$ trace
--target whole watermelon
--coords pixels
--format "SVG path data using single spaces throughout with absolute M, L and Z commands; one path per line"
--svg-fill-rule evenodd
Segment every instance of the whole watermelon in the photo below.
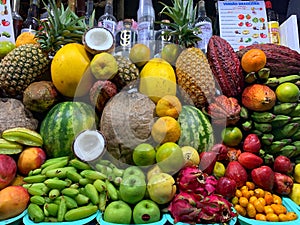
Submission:
M 74 139 L 78 133 L 84 130 L 89 129 L 95 129 L 98 119 L 92 106 L 82 102 L 77 102 L 67 101 L 56 104 L 48 113 L 41 123 L 40 132 L 44 142 L 44 148 L 47 154 L 47 156 L 51 158 L 63 156 L 69 156 L 73 157 L 72 144 Z
M 183 146 L 191 146 L 195 148 L 199 152 L 207 151 L 213 146 L 214 142 L 214 137 L 212 125 L 207 117 L 204 113 L 194 106 L 188 105 L 184 105 L 180 114 L 179 113 L 178 121 L 180 125 L 181 129 L 181 135 L 178 141 L 178 145 L 182 147 Z

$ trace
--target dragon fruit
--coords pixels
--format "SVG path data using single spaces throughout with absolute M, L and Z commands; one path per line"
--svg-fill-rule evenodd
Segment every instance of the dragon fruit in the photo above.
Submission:
M 196 223 L 205 223 L 209 222 L 210 224 L 211 222 L 218 223 L 223 223 L 227 222 L 237 215 L 236 214 L 236 213 L 232 211 L 232 205 L 229 201 L 222 197 L 222 195 L 216 194 L 212 194 L 208 196 L 197 202 L 197 209 L 201 209 L 197 216 Z
M 200 199 L 215 192 L 215 191 L 217 184 L 217 179 L 213 176 L 209 176 L 205 173 L 204 173 L 196 166 L 187 166 L 189 167 L 184 167 L 179 173 L 177 179 L 177 181 L 178 189 L 185 192 L 190 192 L 195 193 L 198 197 L 198 199 Z
M 189 193 L 181 191 L 173 198 L 173 199 L 170 204 L 168 208 L 168 209 L 171 213 L 174 219 L 174 223 L 178 222 L 195 223 L 196 220 L 198 216 L 198 214 L 200 210 L 196 208 L 197 202 L 197 197 L 193 194 L 195 193 Z

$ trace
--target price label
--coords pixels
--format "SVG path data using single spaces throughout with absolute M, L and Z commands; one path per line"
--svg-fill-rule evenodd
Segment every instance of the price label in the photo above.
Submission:
M 0 0 L 0 12 L 1 16 L 0 27 L 0 41 L 10 41 L 14 43 L 15 43 L 15 40 L 13 26 L 12 13 L 10 2 L 9 0 Z

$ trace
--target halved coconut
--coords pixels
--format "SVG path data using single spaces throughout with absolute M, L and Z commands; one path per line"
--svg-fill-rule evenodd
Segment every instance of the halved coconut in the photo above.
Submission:
M 78 134 L 74 140 L 73 145 L 73 151 L 76 157 L 85 162 L 91 162 L 97 159 L 103 155 L 104 155 L 106 148 L 106 142 L 104 137 L 100 131 L 96 130 L 84 130 Z
M 88 29 L 82 37 L 82 41 L 87 51 L 94 55 L 103 52 L 112 52 L 114 48 L 114 37 L 112 33 L 107 29 L 103 27 L 96 27 Z

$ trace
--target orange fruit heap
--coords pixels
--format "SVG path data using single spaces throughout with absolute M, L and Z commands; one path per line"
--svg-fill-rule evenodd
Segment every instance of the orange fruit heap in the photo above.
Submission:
M 265 67 L 267 60 L 267 58 L 265 54 L 262 50 L 258 49 L 250 49 L 242 56 L 241 61 L 241 65 L 244 71 L 248 73 L 253 72 L 257 72 L 261 69 Z

